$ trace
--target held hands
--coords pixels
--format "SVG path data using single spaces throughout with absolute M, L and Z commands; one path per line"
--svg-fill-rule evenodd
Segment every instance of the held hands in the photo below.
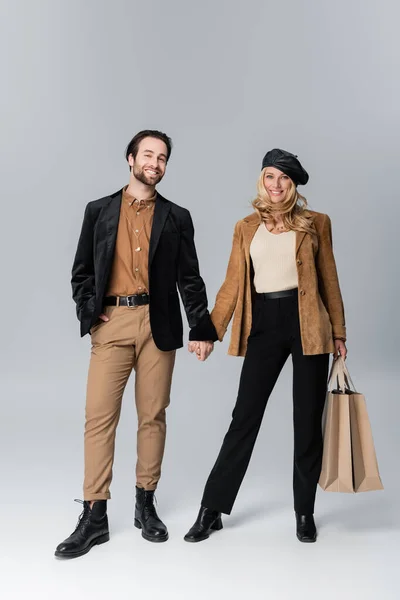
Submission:
M 190 353 L 195 353 L 199 361 L 205 361 L 209 356 L 214 348 L 214 343 L 211 341 L 190 341 L 188 344 L 188 349 Z M 335 352 L 333 353 L 334 361 L 340 356 L 344 359 L 348 358 L 347 357 L 347 349 L 346 345 L 344 341 L 339 339 L 335 339 L 334 342 L 335 348 Z M 108 320 L 106 316 L 106 320 Z
M 201 361 L 205 361 L 214 349 L 214 343 L 211 341 L 189 341 L 188 345 L 188 349 L 190 353 L 196 353 L 197 359 Z
M 334 342 L 335 347 L 335 351 L 333 354 L 334 361 L 335 360 L 340 356 L 345 360 L 347 356 L 347 348 L 345 342 L 340 339 L 335 339 Z

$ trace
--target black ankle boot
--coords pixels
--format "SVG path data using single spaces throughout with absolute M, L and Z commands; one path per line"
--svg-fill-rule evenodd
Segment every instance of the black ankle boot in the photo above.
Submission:
M 207 508 L 203 506 L 201 506 L 198 516 L 194 524 L 189 531 L 184 537 L 184 540 L 188 542 L 199 542 L 208 538 L 212 530 L 221 530 L 223 526 L 221 518 L 221 513 Z
M 165 525 L 158 516 L 154 504 L 154 491 L 145 490 L 141 488 L 136 487 L 136 500 L 134 524 L 137 528 L 142 529 L 142 537 L 148 541 L 155 542 L 163 542 L 168 540 L 168 532 Z
M 74 531 L 70 536 L 57 546 L 55 556 L 61 558 L 73 558 L 81 556 L 87 553 L 95 545 L 101 544 L 109 541 L 109 533 L 107 513 L 107 500 L 99 500 L 94 502 L 92 509 L 88 500 L 83 502 L 83 510 L 80 516 L 76 527 Z
M 308 543 L 312 543 L 316 541 L 317 536 L 317 532 L 313 516 L 313 514 L 303 515 L 296 513 L 296 528 L 297 538 L 302 542 Z

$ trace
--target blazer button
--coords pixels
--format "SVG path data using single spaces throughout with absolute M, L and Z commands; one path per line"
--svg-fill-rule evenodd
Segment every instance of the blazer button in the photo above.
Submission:
M 305 295 L 305 291 L 304 290 L 300 290 L 300 295 L 304 296 Z
M 297 262 L 298 265 L 302 265 L 302 260 L 298 259 Z

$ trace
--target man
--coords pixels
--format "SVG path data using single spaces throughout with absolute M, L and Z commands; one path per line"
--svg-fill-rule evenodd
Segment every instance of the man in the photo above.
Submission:
M 154 494 L 160 475 L 165 442 L 165 412 L 168 405 L 176 350 L 183 345 L 182 324 L 177 287 L 184 305 L 190 328 L 189 349 L 200 353 L 200 359 L 205 360 L 212 350 L 217 334 L 209 316 L 205 286 L 200 274 L 194 242 L 194 231 L 189 211 L 163 198 L 155 189 L 164 176 L 172 147 L 170 138 L 160 131 L 146 130 L 136 134 L 127 147 L 126 156 L 130 169 L 129 185 L 116 193 L 87 204 L 72 273 L 72 288 L 82 336 L 90 332 L 92 345 L 87 388 L 85 438 L 84 508 L 75 531 L 56 548 L 55 556 L 71 558 L 86 554 L 94 545 L 109 541 L 107 501 L 110 497 L 115 436 L 120 413 L 122 396 L 131 371 L 135 369 L 135 396 L 138 418 L 137 447 L 135 525 L 142 530 L 142 536 L 150 542 L 162 542 L 168 539 L 167 528 L 157 515 L 154 504 Z

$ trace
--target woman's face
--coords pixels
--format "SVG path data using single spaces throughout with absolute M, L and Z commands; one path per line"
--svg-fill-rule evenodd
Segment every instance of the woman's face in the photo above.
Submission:
M 277 203 L 281 202 L 285 200 L 289 189 L 290 189 L 292 184 L 292 180 L 285 174 L 281 171 L 274 167 L 268 167 L 264 174 L 264 185 L 267 192 L 270 198 L 273 203 Z

